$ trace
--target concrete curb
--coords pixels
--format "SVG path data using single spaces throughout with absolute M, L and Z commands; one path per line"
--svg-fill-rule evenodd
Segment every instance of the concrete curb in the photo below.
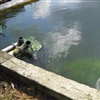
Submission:
M 10 8 L 15 6 L 24 4 L 37 1 L 39 0 L 11 0 L 11 1 L 1 4 L 0 5 L 0 11 Z
M 100 92 L 95 89 L 94 89 L 90 87 L 79 83 L 69 79 L 63 77 L 54 73 L 50 72 L 38 67 L 39 66 L 35 66 L 20 60 L 12 56 L 11 56 L 4 52 L 0 51 L 0 60 L 1 58 L 0 62 L 1 66 L 0 65 L 0 70 L 4 70 L 4 71 L 18 80 L 19 80 L 29 85 L 33 85 L 35 86 L 41 91 L 45 92 L 45 93 L 50 95 L 60 100 L 99 100 L 100 98 Z

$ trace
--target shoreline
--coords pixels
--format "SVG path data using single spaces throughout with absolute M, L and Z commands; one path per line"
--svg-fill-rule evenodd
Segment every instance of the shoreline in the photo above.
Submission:
M 6 2 L 2 4 L 0 4 L 0 12 L 1 12 L 8 9 L 17 7 L 23 5 L 33 2 L 39 1 L 37 0 L 18 0 L 14 1 L 16 0 L 12 0 L 7 2 Z

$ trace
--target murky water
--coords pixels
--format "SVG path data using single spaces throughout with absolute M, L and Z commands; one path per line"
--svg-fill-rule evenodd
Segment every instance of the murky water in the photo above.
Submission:
M 96 82 L 100 76 L 100 3 L 99 1 L 85 0 L 41 0 L 39 1 L 34 3 L 34 2 L 25 6 L 22 6 L 13 10 L 5 12 L 4 11 L 2 15 L 0 15 L 1 20 L 0 24 L 2 25 L 3 29 L 3 34 L 0 35 L 0 43 L 1 43 L 0 47 L 1 49 L 11 44 L 12 40 L 13 42 L 17 41 L 18 37 L 21 36 L 28 38 L 33 35 L 37 40 L 43 44 L 43 48 L 38 52 L 38 60 L 34 62 L 37 65 L 44 68 L 45 69 L 52 71 L 63 76 L 77 81 L 88 85 L 94 87 Z

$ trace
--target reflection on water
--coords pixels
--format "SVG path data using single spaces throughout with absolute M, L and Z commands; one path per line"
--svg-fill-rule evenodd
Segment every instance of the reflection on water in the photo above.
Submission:
M 16 42 L 18 37 L 23 36 L 21 37 L 29 38 L 30 36 L 34 36 L 37 40 L 43 44 L 43 48 L 38 52 L 37 57 L 38 55 L 38 60 L 30 63 L 32 63 L 38 65 L 48 70 L 52 71 L 56 73 L 75 80 L 82 83 L 87 84 L 93 87 L 94 87 L 97 80 L 100 76 L 100 19 L 100 15 L 99 11 L 100 7 L 100 3 L 96 1 L 91 0 L 85 1 L 87 0 L 39 0 L 39 1 L 34 3 L 34 2 L 29 4 L 25 6 L 21 6 L 21 7 L 7 11 L 0 15 L 1 21 L 0 20 L 0 25 L 4 27 L 2 32 L 5 34 L 4 38 L 1 34 L 0 36 L 0 47 L 1 49 L 11 44 L 11 41 Z
M 61 28 L 59 31 L 59 27 L 57 31 L 56 29 L 56 32 L 53 31 L 48 34 L 47 33 L 47 37 L 46 35 L 45 38 L 43 42 L 44 48 L 48 50 L 49 56 L 52 56 L 52 58 L 58 55 L 62 55 L 60 54 L 62 53 L 66 54 L 63 56 L 66 57 L 69 51 L 68 51 L 72 45 L 76 45 L 79 44 L 79 40 L 81 39 L 81 32 L 76 28 L 78 27 L 76 23 L 75 24 L 75 25 L 71 27 L 67 28 L 69 29 L 65 28 Z
M 56 0 L 58 1 L 54 0 L 56 1 L 50 2 L 53 0 L 42 0 L 42 1 L 37 4 L 39 5 L 36 4 L 34 8 L 33 14 L 33 18 L 38 19 L 38 18 L 42 18 L 42 19 L 47 17 L 48 16 L 49 16 L 52 11 L 53 10 L 55 10 L 54 8 L 59 6 L 60 7 L 56 9 L 56 10 L 65 9 L 75 10 L 75 9 L 79 8 L 79 3 L 81 3 L 81 0 L 72 0 L 66 1 L 68 0 L 64 0 L 60 1 L 62 0 Z M 57 6 L 53 7 L 53 9 L 52 9 L 52 4 Z
M 42 2 L 42 5 L 41 2 L 37 5 L 39 6 L 36 5 L 35 7 L 35 11 L 33 11 L 33 18 L 37 19 L 40 18 L 46 18 L 50 13 L 50 1 L 52 0 L 50 0 Z

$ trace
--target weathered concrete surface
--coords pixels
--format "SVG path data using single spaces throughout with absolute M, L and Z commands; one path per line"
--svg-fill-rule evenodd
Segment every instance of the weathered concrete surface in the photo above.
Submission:
M 37 0 L 11 0 L 11 1 L 1 4 L 0 5 L 0 10 L 4 10 L 11 7 L 24 3 L 35 1 Z
M 69 79 L 63 77 L 54 73 L 50 72 L 38 67 L 27 63 L 16 58 L 12 57 L 11 58 L 6 60 L 6 61 L 1 63 L 0 69 L 2 69 L 6 71 L 7 73 L 11 75 L 17 79 L 18 79 L 26 83 L 31 85 L 34 84 L 37 88 L 46 93 L 59 99 L 60 100 L 100 100 L 100 91 L 95 90 L 97 89 L 90 88 L 90 87 L 79 83 Z M 4 55 L 0 55 L 1 58 Z
M 0 0 L 0 4 L 4 4 L 3 3 L 11 1 L 12 0 Z
M 8 60 L 14 56 L 9 55 L 6 53 L 2 51 L 0 51 L 0 64 Z

